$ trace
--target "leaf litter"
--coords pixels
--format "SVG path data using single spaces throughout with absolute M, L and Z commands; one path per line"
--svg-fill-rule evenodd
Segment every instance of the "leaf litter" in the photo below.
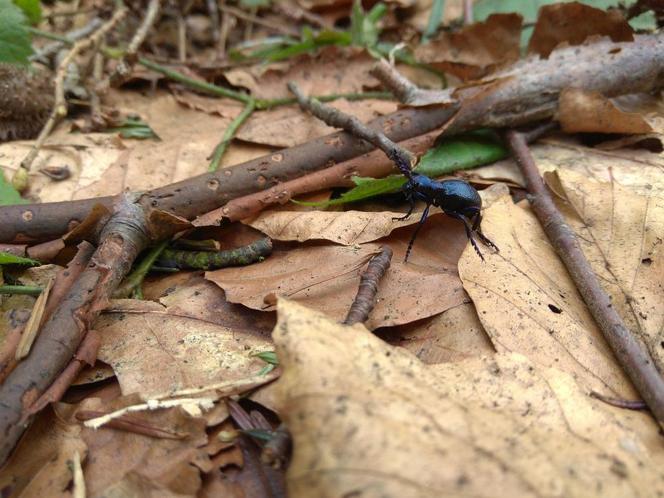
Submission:
M 152 275 L 142 288 L 147 301 L 118 301 L 94 324 L 103 339 L 96 367 L 84 372 L 62 401 L 41 412 L 0 474 L 0 488 L 18 496 L 62 496 L 76 488 L 73 469 L 79 460 L 89 496 L 253 496 L 245 490 L 275 487 L 260 463 L 259 446 L 245 435 L 240 436 L 224 399 L 240 396 L 251 417 L 285 421 L 293 439 L 292 461 L 285 471 L 288 496 L 494 496 L 497 490 L 509 496 L 655 496 L 664 493 L 661 438 L 649 414 L 617 409 L 587 396 L 592 391 L 630 401 L 637 397 L 527 205 L 507 195 L 507 187 L 484 190 L 484 231 L 501 249 L 482 265 L 468 244 L 460 222 L 432 213 L 418 236 L 410 261 L 403 264 L 405 250 L 419 217 L 416 211 L 407 221 L 393 221 L 402 206 L 389 197 L 330 211 L 300 210 L 292 205 L 267 211 L 245 222 L 276 240 L 274 254 L 259 264 L 207 272 Z M 662 154 L 639 149 L 591 147 L 588 141 L 555 135 L 532 147 L 538 164 L 621 316 L 664 369 L 660 334 L 664 321 Z M 205 97 L 181 88 L 140 93 L 131 88 L 109 89 L 108 102 L 135 113 L 160 136 L 163 142 L 134 140 L 94 133 L 73 134 L 62 124 L 38 156 L 40 166 L 69 166 L 73 176 L 59 183 L 35 173 L 29 195 L 37 201 L 66 200 L 156 187 L 205 172 L 208 155 L 242 107 L 236 102 Z M 290 98 L 284 83 L 295 79 L 307 94 L 356 93 L 378 88 L 369 71 L 375 61 L 366 49 L 332 46 L 274 64 L 239 65 L 216 73 L 256 98 Z M 478 2 L 476 13 L 487 21 L 452 33 L 445 30 L 413 52 L 422 61 L 461 79 L 479 77 L 518 57 L 517 15 L 483 17 L 490 2 Z M 661 102 L 635 108 L 620 101 L 569 89 L 564 92 L 559 118 L 566 132 L 647 134 L 661 142 Z M 221 165 L 231 165 L 326 134 L 330 129 L 291 106 L 254 114 L 239 131 Z M 594 18 L 603 34 L 625 38 L 632 32 L 613 14 L 605 16 L 576 3 L 543 10 L 529 49 L 544 55 L 560 43 L 584 43 L 586 27 L 576 21 L 565 34 L 555 22 L 562 10 Z M 379 286 L 376 306 L 365 325 L 341 326 L 367 262 L 385 244 L 395 251 L 389 272 Z M 465 177 L 486 184 L 507 180 L 516 198 L 524 181 L 509 160 L 463 173 Z M 189 404 L 128 413 L 95 431 L 82 422 L 111 412 L 189 397 L 214 400 L 212 408 Z M 364 121 L 397 108 L 393 101 L 338 101 L 334 104 Z M 30 142 L 0 143 L 1 164 L 8 178 L 24 155 Z M 0 297 L 6 315 L 32 306 L 33 297 Z M 276 350 L 278 369 L 260 378 L 266 364 L 256 353 Z M 317 2 L 311 7 L 339 20 L 339 2 Z M 427 2 L 411 2 L 408 23 L 417 25 L 418 12 L 430 12 Z M 462 15 L 459 6 L 446 1 L 445 22 Z

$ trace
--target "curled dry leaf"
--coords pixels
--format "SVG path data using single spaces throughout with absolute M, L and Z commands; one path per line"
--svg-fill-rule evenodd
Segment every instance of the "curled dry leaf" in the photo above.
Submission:
M 554 367 L 574 375 L 583 387 L 627 399 L 635 398 L 635 391 L 615 360 L 563 265 L 552 248 L 534 215 L 527 209 L 514 205 L 510 197 L 505 196 L 488 207 L 484 213 L 483 228 L 488 237 L 500 247 L 500 253 L 486 255 L 486 265 L 478 265 L 473 250 L 466 250 L 459 262 L 459 272 L 465 288 L 477 308 L 480 319 L 494 346 L 499 353 L 513 352 L 522 354 L 538 365 L 545 367 Z
M 560 183 L 572 209 L 567 218 L 577 234 L 583 251 L 606 290 L 612 298 L 612 302 L 630 330 L 645 342 L 660 371 L 664 371 L 664 349 L 661 344 L 664 325 L 664 253 L 663 246 L 664 226 L 664 195 L 655 193 L 640 195 L 632 192 L 615 182 L 605 183 L 590 181 L 584 176 L 567 171 L 559 174 Z
M 276 247 L 271 257 L 262 263 L 241 268 L 228 268 L 206 273 L 206 277 L 224 289 L 229 301 L 241 303 L 254 309 L 274 310 L 276 297 L 287 297 L 324 312 L 334 319 L 343 320 L 356 293 L 361 271 L 371 257 L 380 251 L 380 245 L 369 243 L 358 246 L 309 246 L 288 250 Z M 377 304 L 365 325 L 370 329 L 407 323 L 440 313 L 467 300 L 456 271 L 458 258 L 467 242 L 462 224 L 439 213 L 431 216 L 421 230 L 408 263 L 403 263 L 404 254 L 414 227 L 405 227 L 397 230 L 380 244 L 390 245 L 394 253 L 389 271 L 381 281 L 377 296 Z
M 312 240 L 323 239 L 345 245 L 359 244 L 374 241 L 388 235 L 395 229 L 417 223 L 421 216 L 421 212 L 414 213 L 406 220 L 397 220 L 393 219 L 403 216 L 402 213 L 386 211 L 378 212 L 350 211 L 311 211 L 305 212 L 283 211 L 266 211 L 250 222 L 250 226 L 261 231 L 274 240 L 297 241 L 301 242 Z
M 198 319 L 170 314 L 158 303 L 126 300 L 122 309 L 105 313 L 96 323 L 96 328 L 101 334 L 103 340 L 97 357 L 112 366 L 121 385 L 123 394 L 138 393 L 146 399 L 177 390 L 200 387 L 223 381 L 241 380 L 256 374 L 264 365 L 263 361 L 253 356 L 255 352 L 272 349 L 271 343 L 267 340 L 249 332 L 221 326 Z
M 426 44 L 418 46 L 415 50 L 415 55 L 418 60 L 465 80 L 481 78 L 500 65 L 511 63 L 519 59 L 520 52 L 519 47 L 522 19 L 519 14 L 492 14 L 486 21 L 473 24 L 464 28 L 457 32 L 443 32 L 437 38 Z
M 596 8 L 577 2 L 563 2 L 550 5 L 544 5 L 540 8 L 538 18 L 528 48 L 528 53 L 536 53 L 546 58 L 560 44 L 565 42 L 571 45 L 581 45 L 588 37 L 596 35 L 610 37 L 613 42 L 626 41 L 633 41 L 633 32 L 627 21 L 618 9 L 604 10 Z
M 626 134 L 636 134 L 649 133 L 653 131 L 651 127 L 640 114 L 623 111 L 608 99 L 597 92 L 592 92 L 573 88 L 569 88 L 562 91 L 560 95 L 557 119 L 560 123 L 562 130 L 567 133 L 588 132 Z
M 426 366 L 407 351 L 387 345 L 360 325 L 344 327 L 298 304 L 280 300 L 278 324 L 273 334 L 284 373 L 276 385 L 280 398 L 280 411 L 294 439 L 293 460 L 287 474 L 289 496 L 295 498 L 315 496 L 331 497 L 355 495 L 364 497 L 517 496 L 521 497 L 550 496 L 581 497 L 655 495 L 664 489 L 658 428 L 646 414 L 617 410 L 590 398 L 571 376 L 561 370 L 541 368 L 518 354 L 503 354 L 455 363 Z

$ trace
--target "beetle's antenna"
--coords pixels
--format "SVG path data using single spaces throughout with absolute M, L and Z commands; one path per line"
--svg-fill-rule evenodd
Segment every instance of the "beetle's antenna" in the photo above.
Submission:
M 315 98 L 306 98 L 295 82 L 288 82 L 288 88 L 295 96 L 300 106 L 330 126 L 343 129 L 355 136 L 364 139 L 383 151 L 405 177 L 411 180 L 413 176 L 412 170 L 418 160 L 414 155 L 391 140 L 381 132 L 368 127 L 355 117 L 344 113 L 335 108 L 323 104 Z

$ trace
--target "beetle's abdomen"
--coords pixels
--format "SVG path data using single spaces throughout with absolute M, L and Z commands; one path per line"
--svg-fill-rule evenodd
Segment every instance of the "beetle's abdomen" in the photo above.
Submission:
M 482 203 L 481 198 L 476 189 L 467 182 L 462 180 L 447 180 L 440 183 L 440 191 L 438 199 L 439 205 L 446 212 L 450 211 L 469 215 L 480 210 Z

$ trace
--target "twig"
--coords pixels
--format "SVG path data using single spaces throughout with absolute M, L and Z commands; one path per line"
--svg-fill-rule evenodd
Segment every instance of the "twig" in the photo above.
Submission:
M 179 62 L 184 63 L 187 58 L 187 32 L 186 23 L 182 13 L 179 9 L 176 14 L 177 28 L 178 38 L 177 36 L 178 58 Z
M 159 257 L 163 251 L 168 246 L 169 240 L 165 240 L 152 248 L 148 253 L 135 268 L 133 272 L 127 276 L 121 285 L 117 288 L 113 294 L 113 298 L 126 298 L 130 296 L 135 292 L 140 291 L 140 288 L 145 277 L 148 273 L 155 262 Z
M 590 392 L 590 396 L 610 405 L 619 408 L 633 410 L 644 410 L 648 408 L 648 407 L 643 401 L 639 400 L 631 401 L 633 400 L 627 400 L 606 396 L 602 394 L 595 391 Z
M 112 17 L 102 26 L 90 36 L 77 41 L 59 64 L 55 76 L 55 99 L 53 109 L 46 123 L 25 159 L 21 162 L 19 170 L 29 171 L 41 148 L 57 122 L 67 115 L 67 108 L 64 91 L 64 79 L 69 66 L 80 52 L 90 47 L 95 45 L 120 22 L 123 20 L 127 13 L 127 9 L 124 6 L 117 9 Z
M 136 55 L 138 50 L 147 36 L 150 30 L 158 19 L 161 6 L 161 0 L 150 0 L 142 22 L 132 38 L 125 52 L 123 57 L 118 63 L 113 73 L 109 78 L 110 82 L 115 85 L 128 76 L 136 60 Z
M 34 286 L 12 285 L 0 285 L 0 294 L 11 295 L 22 295 L 39 296 L 44 289 L 40 286 Z
M 397 98 L 401 102 L 409 102 L 413 100 L 421 90 L 402 75 L 385 59 L 381 59 L 377 65 L 370 71 L 372 75 L 381 81 Z
M 224 4 L 219 6 L 221 11 L 227 14 L 230 14 L 236 17 L 244 20 L 252 24 L 258 24 L 278 33 L 294 37 L 299 37 L 299 31 L 289 28 L 287 24 L 277 24 L 261 18 L 254 14 L 250 14 L 231 6 Z
M 220 40 L 220 25 L 219 6 L 217 0 L 206 0 L 206 7 L 208 11 L 209 20 L 210 20 L 212 40 L 214 44 L 218 44 Z
M 103 20 L 95 16 L 90 22 L 81 28 L 69 32 L 64 35 L 55 34 L 50 32 L 43 31 L 32 27 L 28 28 L 32 35 L 57 41 L 55 43 L 49 44 L 29 57 L 30 61 L 46 62 L 48 57 L 59 51 L 64 45 L 72 45 L 75 41 L 88 36 L 103 24 Z
M 404 175 L 409 178 L 416 163 L 416 157 L 385 136 L 382 132 L 368 127 L 355 117 L 344 113 L 332 107 L 322 105 L 318 100 L 304 96 L 295 82 L 288 82 L 288 88 L 296 97 L 300 106 L 330 126 L 341 128 L 352 134 L 369 142 L 380 149 L 393 161 Z
M 169 249 L 164 250 L 158 260 L 159 265 L 170 268 L 208 270 L 222 268 L 230 266 L 238 266 L 247 265 L 261 261 L 272 253 L 272 241 L 269 237 L 264 237 L 247 245 L 232 249 L 213 252 L 214 251 L 188 251 Z
M 393 252 L 389 246 L 382 246 L 381 253 L 373 257 L 369 262 L 367 269 L 362 273 L 357 294 L 348 312 L 343 324 L 348 325 L 365 322 L 368 318 L 370 313 L 375 305 L 376 295 L 378 288 L 378 283 L 389 267 Z
M 212 156 L 208 171 L 215 172 L 219 167 L 222 158 L 235 135 L 244 122 L 249 118 L 256 108 L 256 101 L 252 98 L 246 105 L 240 114 L 232 120 L 225 130 L 221 140 L 214 150 Z
M 473 23 L 473 0 L 463 0 L 464 23 L 465 25 L 469 25 Z
M 235 17 L 227 13 L 224 13 L 221 23 L 220 36 L 219 41 L 217 45 L 217 49 L 221 58 L 226 56 L 226 48 L 228 37 L 232 28 L 232 26 L 236 21 Z M 220 7 L 225 4 L 224 0 L 220 0 Z
M 90 119 L 93 127 L 103 124 L 103 119 L 101 109 L 101 100 L 98 93 L 102 90 L 102 84 L 104 64 L 104 58 L 103 54 L 98 52 L 94 54 L 91 84 L 89 85 L 90 97 Z
M 619 316 L 584 255 L 574 233 L 556 207 L 542 179 L 523 135 L 515 131 L 508 131 L 507 141 L 515 159 L 526 181 L 530 203 L 545 232 L 568 271 L 585 302 L 620 364 L 625 371 L 659 423 L 664 425 L 664 382 L 651 357 L 640 345 Z

